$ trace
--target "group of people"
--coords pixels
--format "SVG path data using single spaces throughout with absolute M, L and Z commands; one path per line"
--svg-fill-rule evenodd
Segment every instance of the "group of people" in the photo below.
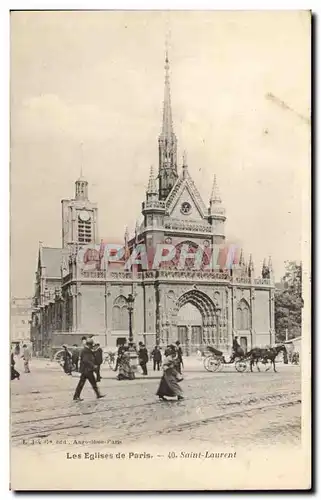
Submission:
M 120 345 L 118 349 L 115 371 L 119 371 L 118 376 L 119 380 L 130 378 L 130 360 L 129 347 L 126 340 L 124 344 Z M 143 342 L 139 342 L 137 350 L 134 345 L 133 347 L 137 354 L 139 364 L 142 370 L 143 375 L 148 375 L 148 371 L 147 366 L 149 359 L 148 351 Z M 153 371 L 159 371 L 162 365 L 162 353 L 160 345 L 156 345 L 150 354 L 150 358 L 153 362 Z M 181 373 L 183 362 L 183 351 L 178 340 L 175 345 L 173 343 L 177 359 L 177 369 L 179 373 Z M 166 357 L 166 350 L 165 355 Z
M 175 397 L 179 400 L 183 399 L 182 390 L 178 384 L 183 380 L 181 373 L 183 362 L 182 350 L 179 342 L 177 340 L 176 345 L 170 345 L 166 347 L 163 363 L 159 346 L 156 346 L 152 352 L 152 358 L 154 361 L 154 368 L 159 367 L 162 361 L 163 375 L 157 393 L 158 397 L 163 400 L 169 397 Z M 100 373 L 100 366 L 102 362 L 103 354 L 97 349 L 101 349 L 99 345 L 94 343 L 93 338 L 87 338 L 83 337 L 83 346 L 80 352 L 78 360 L 79 364 L 80 378 L 73 397 L 74 401 L 82 401 L 81 394 L 83 387 L 88 379 L 98 399 L 104 397 L 100 392 L 97 383 L 101 380 Z M 126 342 L 119 347 L 115 371 L 118 370 L 118 380 L 129 378 L 130 368 L 130 356 L 129 347 Z M 144 344 L 140 341 L 138 351 L 139 362 L 146 376 L 147 373 L 148 352 Z M 69 359 L 68 355 L 65 359 Z M 97 358 L 99 362 L 97 365 Z M 97 351 L 99 352 L 98 358 Z
M 24 372 L 26 373 L 30 373 L 30 369 L 29 365 L 31 358 L 31 352 L 29 348 L 26 344 L 23 344 L 23 349 L 21 358 L 23 359 L 24 363 Z M 20 380 L 20 374 L 15 368 L 15 353 L 13 349 L 11 351 L 10 358 L 11 376 L 11 380 L 17 379 Z
M 73 370 L 77 372 L 81 372 L 81 349 L 74 343 L 72 352 L 69 351 L 66 345 L 62 346 L 63 350 L 62 357 L 62 366 L 64 371 L 67 375 L 71 375 Z M 101 382 L 101 374 L 100 372 L 103 361 L 103 351 L 99 343 L 94 343 L 93 338 L 87 339 L 87 337 L 82 337 L 82 349 L 87 345 L 87 341 L 91 339 L 93 346 L 93 350 L 95 361 L 95 370 L 97 382 Z

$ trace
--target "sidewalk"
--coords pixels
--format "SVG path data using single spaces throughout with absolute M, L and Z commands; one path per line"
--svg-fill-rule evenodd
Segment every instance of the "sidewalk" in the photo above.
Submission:
M 195 356 L 184 357 L 184 365 L 182 372 L 183 377 L 189 378 L 189 373 L 193 376 L 199 377 L 213 376 L 213 372 L 208 372 L 204 367 L 203 358 Z M 62 372 L 62 367 L 57 362 L 44 358 L 33 358 L 30 365 L 31 371 L 39 371 Z M 138 367 L 135 378 L 140 380 L 153 379 L 159 379 L 163 373 L 162 369 L 159 371 L 152 370 L 152 361 L 147 364 L 148 373 L 147 377 L 143 375 L 139 366 Z M 102 365 L 101 370 L 101 374 L 104 379 L 116 379 L 117 373 L 110 369 L 109 365 L 107 363 Z M 278 371 L 299 369 L 299 366 L 288 364 L 286 365 L 280 362 L 275 365 Z M 233 373 L 236 372 L 234 364 L 229 365 L 227 364 L 220 370 L 214 373 L 225 373 L 229 372 Z M 73 376 L 79 376 L 78 372 L 73 372 Z

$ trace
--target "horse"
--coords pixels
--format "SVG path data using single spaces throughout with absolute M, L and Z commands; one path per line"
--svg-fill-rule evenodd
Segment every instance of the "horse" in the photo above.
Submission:
M 252 349 L 246 354 L 246 358 L 250 358 L 250 369 L 252 373 L 254 362 L 259 372 L 260 370 L 258 366 L 258 361 L 262 361 L 264 363 L 270 361 L 273 366 L 275 372 L 277 372 L 275 365 L 275 360 L 280 352 L 286 352 L 286 348 L 284 344 L 276 346 L 267 348 L 259 348 L 257 347 Z

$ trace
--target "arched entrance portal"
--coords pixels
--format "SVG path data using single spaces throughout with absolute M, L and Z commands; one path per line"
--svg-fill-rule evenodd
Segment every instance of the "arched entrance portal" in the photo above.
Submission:
M 181 343 L 185 354 L 195 353 L 198 349 L 202 349 L 204 346 L 209 344 L 219 346 L 222 342 L 222 333 L 220 327 L 220 310 L 215 307 L 211 299 L 204 293 L 196 289 L 193 289 L 183 294 L 177 301 L 177 318 L 176 322 L 177 326 L 178 339 Z
M 190 337 L 191 351 L 192 353 L 202 346 L 202 329 L 203 323 L 202 316 L 198 308 L 191 303 L 187 303 L 179 309 L 178 316 L 177 325 L 178 339 L 182 344 L 185 355 L 188 347 L 188 340 Z

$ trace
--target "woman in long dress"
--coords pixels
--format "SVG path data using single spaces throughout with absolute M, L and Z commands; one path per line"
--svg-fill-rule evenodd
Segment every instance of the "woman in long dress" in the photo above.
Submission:
M 177 364 L 175 348 L 174 346 L 171 346 L 165 350 L 165 358 L 163 364 L 163 373 L 158 390 L 156 394 L 160 399 L 166 399 L 166 397 L 175 397 L 179 400 L 183 399 L 183 392 L 179 384 L 182 379 L 177 370 Z
M 130 366 L 130 354 L 128 351 L 128 347 L 124 347 L 124 349 L 118 359 L 118 372 L 117 379 L 120 380 L 130 380 L 134 378 L 133 373 Z

